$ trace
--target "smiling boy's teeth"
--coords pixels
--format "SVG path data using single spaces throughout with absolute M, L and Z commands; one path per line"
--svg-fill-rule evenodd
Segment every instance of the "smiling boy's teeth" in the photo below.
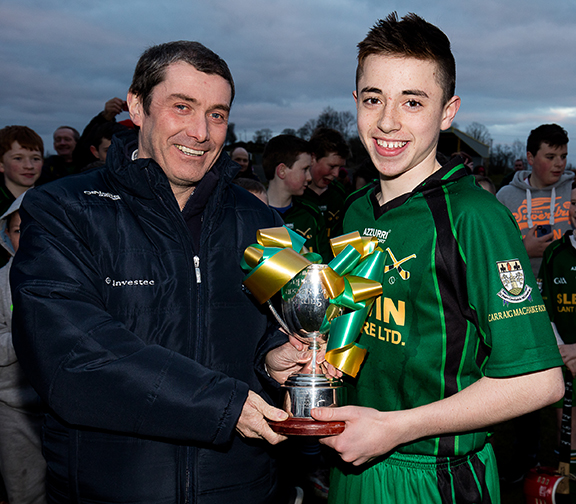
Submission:
M 191 155 L 199 156 L 203 155 L 205 151 L 200 151 L 191 149 L 181 145 L 176 145 L 177 148 L 186 154 Z
M 388 142 L 381 140 L 377 140 L 378 145 L 385 148 L 398 148 L 402 147 L 408 143 L 406 142 Z

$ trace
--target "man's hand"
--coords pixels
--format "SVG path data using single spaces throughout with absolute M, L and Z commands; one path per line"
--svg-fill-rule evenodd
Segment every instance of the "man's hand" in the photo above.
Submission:
M 345 461 L 357 466 L 365 463 L 392 450 L 400 444 L 409 440 L 405 434 L 401 419 L 403 412 L 380 412 L 371 408 L 355 406 L 346 406 L 338 408 L 316 408 L 311 411 L 312 416 L 317 420 L 326 421 L 345 421 L 346 425 L 344 432 L 338 435 L 320 439 L 320 443 L 324 444 L 334 449 L 341 457 Z
M 265 359 L 266 368 L 270 376 L 279 383 L 283 384 L 290 375 L 300 372 L 311 359 L 311 353 L 305 344 L 293 336 L 288 336 L 290 341 L 268 352 Z
M 112 121 L 116 116 L 125 110 L 126 104 L 125 100 L 121 100 L 123 99 L 116 97 L 106 101 L 103 113 L 104 118 L 108 121 Z
M 265 361 L 267 370 L 270 376 L 279 383 L 283 384 L 290 375 L 301 372 L 306 368 L 311 366 L 310 362 L 313 354 L 311 350 L 307 349 L 307 345 L 302 342 L 293 336 L 289 334 L 289 342 L 268 352 Z M 327 362 L 324 359 L 326 345 L 324 344 L 317 354 L 316 363 L 319 367 L 318 373 L 323 373 L 330 378 L 339 378 L 343 373 Z
M 562 345 L 559 345 L 559 350 L 564 363 L 571 372 L 573 377 L 576 377 L 576 344 L 566 344 Z
M 535 258 L 542 257 L 547 246 L 552 242 L 553 238 L 553 233 L 549 233 L 540 237 L 536 237 L 536 232 L 537 226 L 533 226 L 533 227 L 529 229 L 527 234 L 524 238 L 523 242 L 526 249 L 530 258 Z
M 263 439 L 267 441 L 271 444 L 276 444 L 286 439 L 286 437 L 275 433 L 268 424 L 266 420 L 281 421 L 288 419 L 288 414 L 284 411 L 270 405 L 256 393 L 250 390 L 236 426 L 236 429 L 241 436 L 248 438 Z

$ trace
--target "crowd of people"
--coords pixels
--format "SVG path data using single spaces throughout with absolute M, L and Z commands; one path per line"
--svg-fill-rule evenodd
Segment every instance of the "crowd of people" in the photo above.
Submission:
M 455 63 L 447 35 L 415 14 L 379 19 L 358 47 L 355 99 L 359 135 L 369 157 L 353 167 L 347 139 L 334 129 L 319 127 L 308 140 L 284 133 L 267 141 L 258 170 L 246 146 L 223 147 L 236 85 L 225 61 L 199 42 L 171 42 L 149 47 L 138 60 L 126 99 L 111 98 L 81 133 L 65 124 L 54 131 L 55 155 L 45 158 L 42 138 L 27 126 L 7 126 L 0 130 L 0 229 L 2 252 L 0 275 L 0 471 L 10 504 L 93 502 L 176 503 L 302 503 L 307 490 L 333 504 L 396 502 L 500 503 L 499 478 L 519 482 L 539 461 L 538 411 L 550 405 L 561 408 L 566 383 L 576 375 L 575 288 L 576 278 L 576 187 L 573 173 L 566 170 L 568 135 L 557 123 L 535 127 L 528 136 L 526 159 L 496 186 L 484 166 L 474 166 L 469 153 L 438 153 L 438 134 L 451 126 L 461 104 L 455 93 Z M 314 420 L 345 422 L 342 434 L 314 439 L 288 439 L 272 430 L 268 422 L 288 419 L 280 399 L 285 379 L 308 366 L 311 354 L 306 345 L 286 333 L 243 286 L 242 257 L 260 229 L 285 226 L 305 238 L 305 248 L 329 263 L 333 257 L 329 239 L 352 232 L 375 239 L 384 258 L 383 289 L 357 339 L 368 355 L 357 378 L 344 377 L 346 405 L 311 410 Z M 520 462 L 513 473 L 500 471 L 489 438 L 493 424 L 515 421 L 515 446 Z M 320 353 L 315 366 L 330 377 L 343 376 Z M 576 411 L 572 431 L 576 459 Z M 131 119 L 116 121 L 124 110 Z

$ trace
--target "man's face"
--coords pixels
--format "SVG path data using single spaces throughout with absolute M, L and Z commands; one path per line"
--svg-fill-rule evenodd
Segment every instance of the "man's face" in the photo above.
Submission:
M 26 189 L 32 187 L 40 176 L 43 163 L 43 157 L 41 152 L 37 150 L 29 150 L 24 148 L 16 141 L 14 141 L 10 150 L 5 153 L 0 161 L 0 172 L 4 174 L 5 179 L 15 185 Z
M 438 66 L 432 61 L 381 55 L 370 55 L 364 62 L 363 71 L 358 82 L 358 88 L 354 95 L 357 107 L 357 118 L 359 135 L 373 162 L 384 180 L 394 180 L 399 193 L 411 191 L 419 183 L 438 168 L 435 157 L 438 138 L 440 130 L 449 128 L 461 102 L 455 95 L 445 106 L 443 102 L 443 91 L 437 80 Z
M 541 188 L 549 186 L 557 182 L 564 172 L 567 161 L 567 145 L 552 147 L 543 141 L 535 156 L 528 152 L 527 157 L 528 162 L 532 167 L 532 172 L 530 180 L 531 185 L 537 188 Z
M 318 189 L 325 189 L 332 181 L 338 177 L 339 170 L 346 165 L 346 160 L 335 152 L 333 152 L 317 160 L 313 155 L 312 162 L 311 173 L 313 186 Z
M 67 128 L 61 128 L 56 130 L 54 134 L 54 148 L 59 156 L 66 157 L 71 157 L 77 142 L 75 140 L 73 131 Z
M 223 77 L 198 71 L 192 65 L 182 62 L 172 64 L 166 69 L 165 80 L 153 89 L 149 114 L 145 113 L 139 96 L 128 93 L 128 103 L 132 120 L 140 128 L 138 158 L 153 158 L 164 171 L 179 202 L 182 207 L 192 190 L 214 164 L 221 152 L 225 141 L 231 98 L 231 86 Z
M 303 194 L 306 187 L 311 180 L 310 169 L 312 161 L 311 155 L 307 153 L 300 153 L 291 168 L 284 167 L 284 181 L 287 189 L 292 196 L 298 196 Z
M 244 172 L 248 168 L 249 164 L 249 155 L 245 148 L 238 147 L 232 152 L 231 159 L 237 163 L 241 166 L 241 171 Z
M 571 196 L 571 203 L 569 211 L 569 217 L 571 225 L 573 229 L 576 229 L 576 189 L 572 189 Z
M 516 160 L 514 164 L 514 171 L 519 171 L 524 169 L 524 164 L 522 160 Z

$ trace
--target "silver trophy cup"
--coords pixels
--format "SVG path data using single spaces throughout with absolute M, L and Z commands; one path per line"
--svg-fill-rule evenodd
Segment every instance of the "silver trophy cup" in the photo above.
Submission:
M 283 317 L 280 317 L 277 311 L 269 301 L 269 305 L 274 315 L 285 330 L 309 346 L 312 351 L 312 358 L 310 362 L 302 372 L 290 376 L 283 387 L 286 391 L 284 402 L 284 409 L 295 419 L 302 419 L 311 420 L 310 410 L 317 407 L 338 406 L 341 393 L 341 382 L 318 372 L 316 363 L 317 353 L 327 338 L 327 334 L 320 333 L 320 329 L 327 311 L 334 317 L 341 314 L 341 310 L 330 303 L 330 299 L 321 278 L 321 271 L 328 266 L 322 264 L 311 264 L 298 274 L 281 289 L 281 309 Z M 308 434 L 305 432 L 286 432 L 290 434 Z M 315 429 L 312 424 L 310 428 Z

